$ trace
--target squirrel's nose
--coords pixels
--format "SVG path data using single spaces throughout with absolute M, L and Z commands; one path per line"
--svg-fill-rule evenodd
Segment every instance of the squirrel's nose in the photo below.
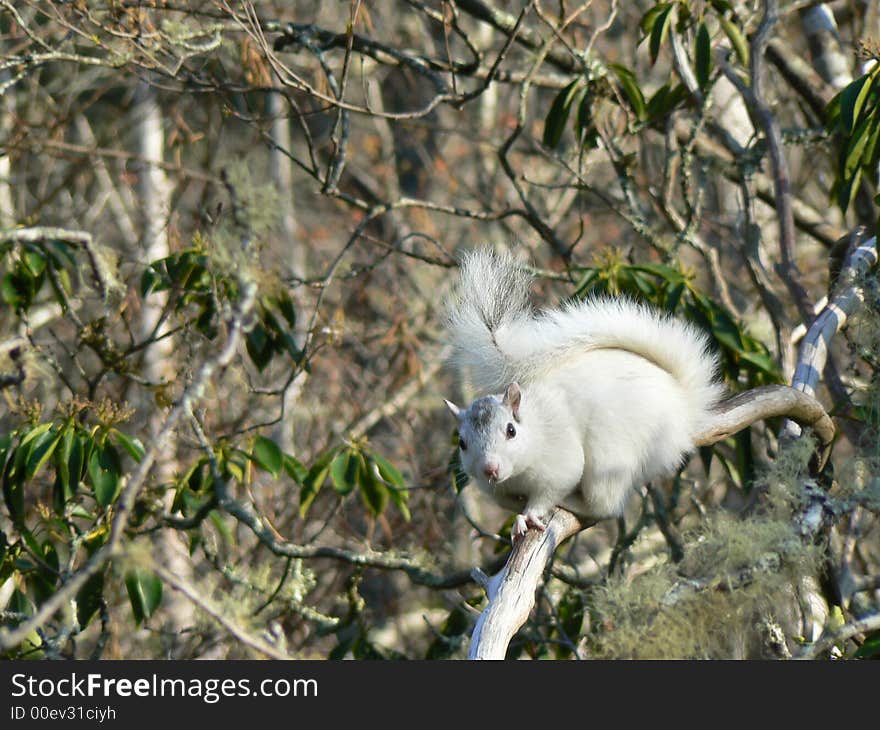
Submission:
M 497 480 L 499 473 L 499 465 L 496 463 L 490 463 L 485 464 L 483 471 L 488 480 Z

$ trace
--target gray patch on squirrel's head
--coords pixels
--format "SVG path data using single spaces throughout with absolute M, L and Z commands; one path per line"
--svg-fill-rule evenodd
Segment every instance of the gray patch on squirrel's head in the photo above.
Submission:
M 492 396 L 486 396 L 473 401 L 468 411 L 468 417 L 474 429 L 478 432 L 486 432 L 491 426 L 496 413 L 500 405 L 496 398 Z

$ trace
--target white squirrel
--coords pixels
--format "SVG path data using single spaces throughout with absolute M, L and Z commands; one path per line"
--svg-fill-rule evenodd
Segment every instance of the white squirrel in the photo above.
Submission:
M 452 363 L 481 396 L 464 409 L 446 400 L 458 423 L 460 459 L 463 470 L 500 505 L 518 512 L 511 534 L 516 541 L 531 527 L 542 530 L 553 506 L 561 506 L 585 518 L 600 519 L 621 514 L 631 487 L 676 470 L 694 447 L 694 441 L 724 390 L 716 380 L 717 360 L 710 350 L 708 338 L 693 326 L 627 299 L 595 298 L 572 302 L 535 314 L 529 302 L 531 276 L 511 256 L 481 249 L 463 255 L 459 288 L 449 304 L 447 325 L 453 345 Z

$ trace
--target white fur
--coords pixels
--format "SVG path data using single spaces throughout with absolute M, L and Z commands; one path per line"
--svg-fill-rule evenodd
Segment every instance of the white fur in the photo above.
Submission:
M 716 361 L 708 349 L 708 339 L 691 325 L 625 299 L 594 298 L 535 314 L 529 304 L 530 276 L 510 257 L 479 249 L 464 256 L 458 297 L 450 304 L 448 324 L 454 348 L 453 362 L 476 389 L 482 393 L 503 391 L 510 382 L 518 382 L 523 390 L 518 423 L 499 395 L 494 397 L 491 424 L 474 422 L 475 404 L 458 412 L 459 430 L 468 448 L 460 453 L 465 470 L 503 505 L 515 508 L 525 500 L 525 516 L 545 515 L 553 505 L 562 505 L 582 515 L 600 518 L 621 513 L 630 487 L 678 469 L 712 407 L 723 393 L 715 379 Z M 498 466 L 499 478 L 490 482 L 484 474 L 487 464 Z M 516 425 L 516 438 L 506 437 L 507 423 Z

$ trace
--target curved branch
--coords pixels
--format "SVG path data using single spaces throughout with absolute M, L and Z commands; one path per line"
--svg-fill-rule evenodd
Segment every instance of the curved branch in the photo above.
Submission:
M 819 401 L 809 394 L 790 386 L 772 385 L 752 389 L 722 402 L 714 409 L 711 421 L 695 439 L 695 446 L 704 446 L 713 444 L 728 437 L 760 420 L 775 417 L 784 416 L 802 426 L 811 428 L 824 446 L 830 445 L 835 433 L 834 424 Z

